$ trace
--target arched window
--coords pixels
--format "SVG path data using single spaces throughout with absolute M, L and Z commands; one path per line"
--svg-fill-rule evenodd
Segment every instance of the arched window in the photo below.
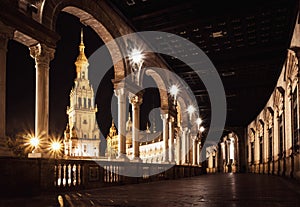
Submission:
M 268 130 L 268 135 L 269 149 L 269 161 L 271 161 L 273 156 L 273 131 L 271 126 Z
M 292 144 L 294 152 L 299 152 L 299 131 L 298 118 L 297 95 L 297 86 L 292 95 L 292 109 L 291 113 L 292 121 Z
M 251 164 L 254 164 L 254 142 L 255 141 L 251 142 Z
M 278 121 L 279 125 L 279 155 L 282 156 L 284 147 L 284 129 L 283 122 L 283 118 L 282 113 L 279 117 Z

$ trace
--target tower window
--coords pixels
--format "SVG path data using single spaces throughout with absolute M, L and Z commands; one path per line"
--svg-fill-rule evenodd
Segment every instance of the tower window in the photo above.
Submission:
M 78 99 L 78 104 L 80 108 L 82 105 L 80 96 Z
M 88 106 L 90 109 L 91 105 L 91 99 L 88 99 Z
M 82 79 L 86 78 L 85 77 L 85 72 L 82 72 Z
M 87 124 L 87 120 L 85 120 L 84 119 L 83 124 Z

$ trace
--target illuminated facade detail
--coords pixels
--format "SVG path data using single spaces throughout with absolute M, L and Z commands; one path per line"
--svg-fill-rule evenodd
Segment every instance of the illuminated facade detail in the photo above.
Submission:
M 97 124 L 96 117 L 97 107 L 94 102 L 94 92 L 92 87 L 89 82 L 88 75 L 88 66 L 89 64 L 84 52 L 85 47 L 83 41 L 83 32 L 81 32 L 81 41 L 79 47 L 79 54 L 75 63 L 76 67 L 76 75 L 75 84 L 71 91 L 70 96 L 70 106 L 67 108 L 68 122 L 64 135 L 64 139 L 65 155 L 70 156 L 81 156 L 96 157 L 100 155 L 100 131 Z
M 108 135 L 106 139 L 107 143 L 107 145 L 106 156 L 111 157 L 116 157 L 118 152 L 118 134 L 113 120 L 112 123 L 112 124 Z
M 139 142 L 139 147 L 140 157 L 141 161 L 149 163 L 157 163 L 162 161 L 163 144 L 160 132 L 155 132 L 151 129 L 147 123 L 147 129 L 143 132 L 139 133 L 139 140 L 143 140 Z M 106 139 L 107 141 L 107 151 L 106 156 L 110 158 L 117 158 L 118 152 L 118 148 L 119 144 L 117 131 L 113 122 L 111 127 L 110 131 Z M 132 124 L 131 117 L 130 112 L 126 124 L 126 150 L 128 158 L 133 156 L 132 133 Z
M 248 153 L 248 171 L 255 173 L 261 173 L 278 175 L 289 176 L 298 179 L 300 178 L 300 172 L 299 133 L 299 61 L 300 56 L 299 43 L 299 34 L 295 31 L 299 31 L 299 24 L 296 24 L 295 30 L 291 44 L 291 49 L 288 49 L 285 63 L 283 67 L 276 86 L 265 107 L 253 121 L 248 126 L 248 146 L 252 140 L 250 131 L 252 130 L 261 140 L 258 145 L 254 145 L 254 152 L 259 155 L 254 158 L 254 162 L 251 162 L 251 153 Z M 263 128 L 262 122 L 266 126 Z
M 240 167 L 239 158 L 239 142 L 237 134 L 233 132 L 232 132 L 227 135 L 221 138 L 220 142 L 216 145 L 212 145 L 206 148 L 206 152 L 207 166 L 206 171 L 209 173 L 221 172 L 226 173 L 234 173 L 238 172 Z M 254 144 L 254 139 L 252 143 Z

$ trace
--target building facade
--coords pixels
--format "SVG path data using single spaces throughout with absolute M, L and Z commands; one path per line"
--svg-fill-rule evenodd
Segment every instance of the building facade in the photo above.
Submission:
M 97 123 L 96 118 L 97 107 L 94 102 L 94 92 L 92 87 L 89 82 L 88 75 L 88 66 L 89 64 L 84 52 L 85 47 L 83 41 L 83 30 L 81 33 L 81 41 L 79 47 L 79 54 L 75 63 L 76 67 L 76 72 L 77 76 L 74 82 L 75 84 L 70 93 L 70 106 L 67 108 L 68 122 L 66 129 L 64 133 L 64 147 L 66 156 L 77 156 L 92 157 L 96 157 L 100 155 L 100 131 Z
M 247 149 L 248 171 L 255 173 L 280 175 L 289 177 L 300 178 L 299 126 L 299 73 L 300 43 L 300 29 L 299 24 L 296 24 L 292 40 L 290 45 L 290 49 L 288 49 L 285 62 L 275 88 L 263 110 L 260 113 L 248 126 L 247 131 Z

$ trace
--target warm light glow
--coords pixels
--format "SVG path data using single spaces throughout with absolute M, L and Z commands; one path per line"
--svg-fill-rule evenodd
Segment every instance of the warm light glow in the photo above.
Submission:
M 130 59 L 133 63 L 138 64 L 142 62 L 144 58 L 144 56 L 141 51 L 135 48 L 136 49 L 131 50 L 133 51 L 131 52 L 129 57 Z
M 40 141 L 39 140 L 37 137 L 32 137 L 29 141 L 30 145 L 31 145 L 36 148 L 37 147 L 38 147 Z
M 179 87 L 176 85 L 172 85 L 169 89 L 169 93 L 173 96 L 174 96 L 175 100 L 176 98 L 176 97 L 179 92 Z
M 200 132 L 206 131 L 205 130 L 205 129 L 202 125 L 199 130 L 200 130 Z
M 196 120 L 196 124 L 198 125 L 198 129 L 199 127 L 202 122 L 202 120 L 199 116 Z
M 187 109 L 187 112 L 190 114 L 188 115 L 192 115 L 196 110 L 194 106 L 193 105 L 189 105 Z
M 61 143 L 56 141 L 53 141 L 51 144 L 51 149 L 54 151 L 59 151 L 61 148 Z

